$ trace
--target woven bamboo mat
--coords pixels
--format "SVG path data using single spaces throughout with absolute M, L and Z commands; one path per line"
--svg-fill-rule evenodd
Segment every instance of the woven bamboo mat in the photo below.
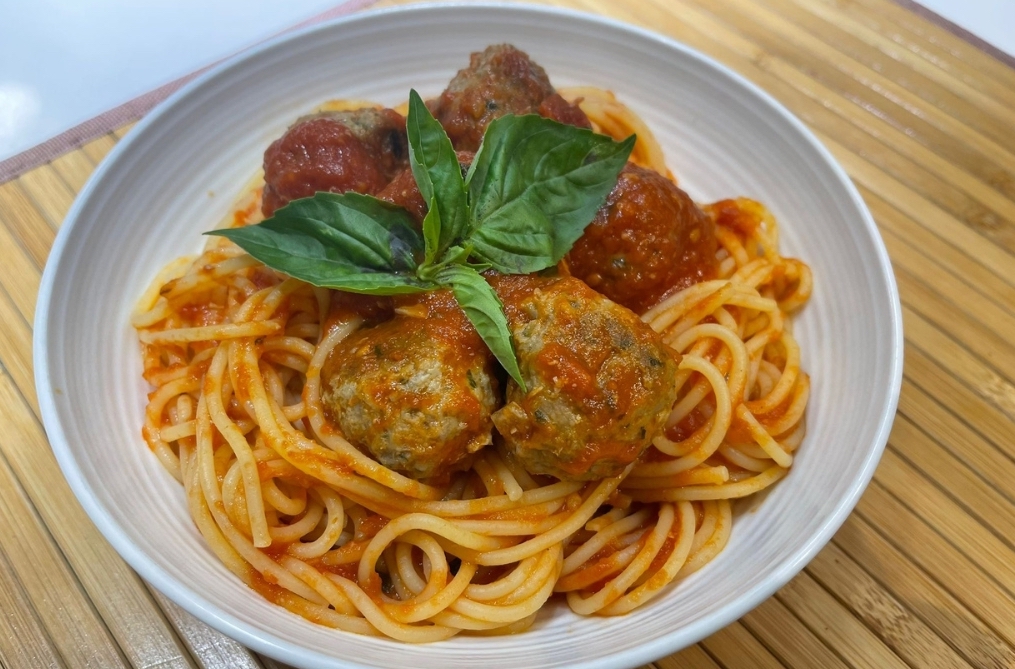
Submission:
M 722 61 L 767 90 L 806 122 L 844 165 L 873 212 L 892 257 L 901 291 L 906 335 L 905 377 L 898 414 L 887 450 L 872 484 L 835 538 L 801 574 L 757 609 L 697 645 L 655 663 L 659 669 L 802 667 L 1015 667 L 1015 345 L 1015 95 L 1015 68 L 905 6 L 886 0 L 559 0 L 553 3 L 600 13 L 667 34 Z M 68 207 L 95 167 L 130 127 L 122 127 L 0 186 L 0 535 L 0 667 L 279 667 L 205 627 L 151 590 L 121 561 L 82 512 L 58 470 L 39 419 L 31 366 L 32 319 L 42 267 Z M 407 3 L 385 0 L 375 7 Z

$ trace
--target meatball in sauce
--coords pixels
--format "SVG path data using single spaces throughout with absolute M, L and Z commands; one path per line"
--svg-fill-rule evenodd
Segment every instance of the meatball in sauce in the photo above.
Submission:
M 696 283 L 713 278 L 717 270 L 716 254 L 717 246 L 714 224 L 685 193 L 669 179 L 655 171 L 628 163 L 620 174 L 617 184 L 584 233 L 565 257 L 570 271 L 598 292 L 638 313 L 642 313 L 668 295 Z
M 491 414 L 500 403 L 499 385 L 494 373 L 495 360 L 449 290 L 441 290 L 398 299 L 394 317 L 377 325 L 360 329 L 338 344 L 326 360 L 322 370 L 322 398 L 327 414 L 350 442 L 370 453 L 381 464 L 415 479 L 432 479 L 468 466 L 471 454 L 492 442 Z
M 585 128 L 592 128 L 588 118 L 577 106 L 567 102 L 555 91 L 542 67 L 533 62 L 525 53 L 510 45 L 492 45 L 482 52 L 471 54 L 469 67 L 459 71 L 439 97 L 428 103 L 430 110 L 447 132 L 456 150 L 477 150 L 489 123 L 506 114 L 538 114 L 567 124 Z
M 362 109 L 352 111 L 324 112 L 299 119 L 284 135 L 269 146 L 264 155 L 264 187 L 261 211 L 267 217 L 292 200 L 311 196 L 320 191 L 339 193 L 351 191 L 366 194 L 378 194 L 408 163 L 408 152 L 404 117 L 391 109 Z
M 422 222 L 428 210 L 428 205 L 423 198 L 411 169 L 407 167 L 396 175 L 392 181 L 376 196 L 381 199 L 404 208 L 422 228 Z M 470 151 L 457 151 L 456 155 L 464 177 L 476 155 Z
M 551 475 L 564 480 L 593 480 L 615 475 L 640 456 L 663 426 L 675 399 L 676 354 L 636 314 L 602 296 L 574 277 L 544 277 L 516 275 L 491 277 L 491 283 L 504 304 L 527 393 L 512 380 L 507 383 L 506 404 L 492 416 L 509 453 L 531 473 Z
M 676 396 L 677 355 L 637 315 L 672 293 L 717 274 L 715 225 L 673 181 L 650 169 L 627 164 L 606 201 L 566 258 L 571 276 L 501 275 L 490 271 L 486 277 L 504 305 L 526 392 L 512 379 L 499 383 L 505 375 L 452 295 L 447 289 L 407 297 L 381 298 L 341 295 L 333 301 L 329 321 L 359 317 L 365 325 L 333 349 L 322 370 L 322 397 L 328 415 L 347 439 L 386 466 L 416 479 L 440 479 L 469 466 L 473 453 L 497 440 L 529 473 L 583 482 L 618 475 L 641 455 L 663 428 Z M 392 120 L 387 111 L 354 117 L 316 116 L 298 123 L 266 153 L 266 210 L 270 198 L 302 197 L 316 190 L 359 190 L 405 208 L 420 224 L 428 211 L 406 160 L 404 119 Z M 464 172 L 491 121 L 503 115 L 536 113 L 581 127 L 591 127 L 587 116 L 556 93 L 542 68 L 513 46 L 497 45 L 472 55 L 470 63 L 429 107 L 451 138 Z M 390 141 L 390 129 L 397 128 L 399 141 Z

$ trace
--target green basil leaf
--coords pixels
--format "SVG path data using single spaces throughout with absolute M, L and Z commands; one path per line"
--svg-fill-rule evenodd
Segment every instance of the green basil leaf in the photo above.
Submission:
M 255 258 L 272 268 L 314 285 L 373 294 L 397 294 L 432 289 L 434 285 L 416 278 L 417 256 L 423 252 L 423 243 L 408 213 L 398 207 L 369 196 L 352 193 L 317 193 L 312 197 L 295 200 L 276 211 L 273 216 L 256 225 L 211 231 L 206 234 L 228 237 Z
M 438 276 L 438 282 L 449 287 L 466 315 L 490 350 L 508 373 L 519 385 L 523 392 L 527 392 L 526 386 L 522 377 L 503 306 L 493 289 L 474 268 L 464 265 L 449 265 L 442 270 Z
M 437 203 L 437 197 L 430 197 L 428 205 L 428 209 L 423 221 L 422 226 L 425 249 L 424 261 L 421 266 L 426 267 L 431 266 L 435 263 L 440 245 L 440 232 L 442 228 L 440 216 L 440 209 Z
M 429 211 L 423 222 L 424 237 L 426 242 L 426 263 L 431 263 L 442 256 L 446 249 L 466 236 L 469 224 L 466 187 L 456 154 L 447 133 L 431 113 L 415 90 L 410 90 L 407 126 L 410 165 L 421 194 L 430 207 Z
M 540 208 L 525 200 L 517 200 L 510 205 L 498 211 L 496 215 L 484 221 L 482 226 L 470 237 L 474 256 L 484 261 L 502 273 L 513 274 L 527 274 L 537 272 L 556 264 L 554 257 L 554 238 L 551 231 L 553 223 Z
M 634 146 L 634 135 L 619 143 L 609 137 L 533 115 L 519 116 L 507 115 L 490 123 L 466 179 L 470 200 L 471 241 L 476 258 L 505 273 L 528 273 L 542 270 L 559 262 L 582 234 L 613 187 Z

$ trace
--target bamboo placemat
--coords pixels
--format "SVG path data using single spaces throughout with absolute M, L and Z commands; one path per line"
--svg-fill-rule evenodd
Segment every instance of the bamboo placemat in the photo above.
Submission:
M 713 56 L 760 85 L 804 120 L 845 166 L 874 214 L 892 258 L 901 291 L 906 335 L 905 376 L 896 424 L 877 474 L 855 511 L 832 541 L 802 573 L 757 609 L 693 647 L 654 663 L 660 669 L 800 667 L 1015 667 L 1015 348 L 1010 341 L 1015 326 L 1015 68 L 911 9 L 886 0 L 555 0 L 555 4 L 596 12 L 659 31 Z M 83 513 L 60 474 L 41 426 L 31 371 L 31 327 L 40 274 L 53 239 L 76 193 L 103 157 L 129 129 L 125 126 L 0 186 L 0 463 L 0 667 L 280 667 L 203 626 L 150 589 L 120 560 Z M 407 3 L 385 0 L 376 7 Z

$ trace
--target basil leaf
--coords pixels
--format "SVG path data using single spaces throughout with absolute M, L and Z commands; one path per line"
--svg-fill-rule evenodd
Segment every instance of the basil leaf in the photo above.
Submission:
M 440 232 L 442 228 L 440 216 L 440 209 L 434 196 L 429 199 L 427 212 L 422 223 L 423 236 L 425 247 L 424 261 L 420 267 L 425 267 L 432 266 L 437 258 L 438 251 L 440 244 Z
M 507 116 L 492 121 L 466 178 L 471 205 L 470 218 L 473 233 L 468 237 L 477 258 L 506 273 L 531 273 L 557 264 L 582 234 L 613 187 L 634 146 L 634 135 L 621 142 L 588 130 L 566 125 L 534 115 Z
M 412 219 L 403 209 L 369 196 L 353 193 L 337 194 L 320 192 L 311 197 L 295 200 L 276 211 L 273 216 L 256 225 L 211 231 L 205 234 L 227 237 L 255 258 L 272 268 L 314 285 L 373 294 L 396 294 L 433 289 L 433 284 L 415 277 L 416 257 L 423 251 L 423 242 L 414 228 Z
M 553 223 L 542 210 L 530 202 L 522 200 L 501 211 L 511 219 L 500 217 L 485 220 L 482 225 L 469 239 L 474 255 L 504 274 L 527 274 L 537 272 L 556 264 L 554 257 L 554 239 L 551 231 Z
M 430 209 L 423 222 L 424 237 L 426 244 L 426 263 L 431 263 L 442 255 L 446 249 L 466 236 L 469 224 L 466 189 L 459 162 L 448 135 L 431 113 L 415 90 L 410 90 L 407 130 L 410 166 L 424 201 L 428 203 Z
M 500 300 L 493 289 L 475 269 L 466 265 L 449 265 L 441 271 L 437 278 L 438 282 L 450 288 L 459 304 L 487 346 L 507 372 L 519 385 L 523 392 L 527 391 L 518 363 L 506 317 Z

